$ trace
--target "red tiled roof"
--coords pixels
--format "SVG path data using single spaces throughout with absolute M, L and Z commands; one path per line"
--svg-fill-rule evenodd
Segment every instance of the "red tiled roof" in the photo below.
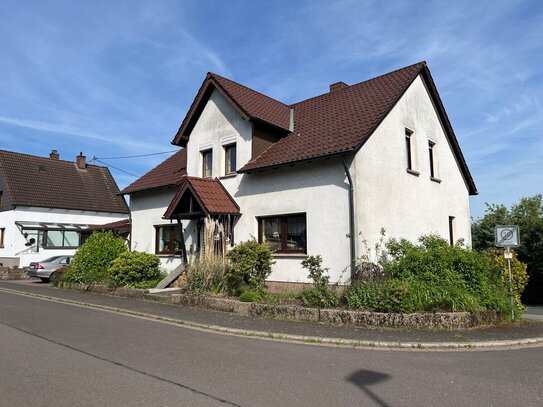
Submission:
M 178 145 L 185 146 L 192 128 L 203 108 L 213 89 L 218 89 L 234 106 L 244 118 L 260 120 L 285 130 L 289 129 L 290 114 L 290 110 L 289 106 L 272 98 L 231 80 L 213 73 L 208 73 L 186 115 L 172 143 Z
M 181 183 L 177 192 L 164 214 L 164 218 L 169 219 L 174 218 L 177 207 L 185 194 L 190 193 L 196 200 L 205 215 L 234 214 L 239 214 L 240 208 L 218 179 L 208 179 L 186 176 Z
M 293 105 L 295 121 L 294 131 L 271 146 L 259 156 L 238 171 L 245 172 L 260 168 L 355 150 L 367 139 L 411 84 L 426 63 L 422 62 L 375 78 L 297 103 Z
M 121 191 L 121 194 L 129 194 L 135 192 L 167 186 L 176 185 L 182 180 L 182 177 L 186 175 L 186 150 L 182 149 L 174 154 Z
M 25 206 L 68 209 L 128 214 L 128 208 L 123 197 L 118 195 L 119 189 L 107 167 L 92 165 L 87 165 L 86 169 L 79 169 L 74 162 L 30 155 L 3 150 L 0 150 L 0 180 L 4 185 L 6 202 L 12 206 Z

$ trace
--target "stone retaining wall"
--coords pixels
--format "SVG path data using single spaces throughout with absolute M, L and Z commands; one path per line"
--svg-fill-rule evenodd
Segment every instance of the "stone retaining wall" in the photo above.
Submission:
M 121 297 L 142 298 L 146 300 L 184 306 L 204 308 L 225 312 L 235 313 L 246 316 L 250 316 L 308 322 L 321 323 L 333 325 L 378 328 L 392 328 L 450 330 L 468 329 L 496 325 L 502 322 L 502 316 L 492 311 L 479 313 L 459 312 L 412 313 L 408 314 L 370 312 L 328 308 L 324 309 L 312 308 L 293 305 L 282 305 L 242 302 L 237 300 L 225 298 L 176 293 L 168 295 L 149 294 L 147 290 L 124 287 L 114 288 L 103 285 L 91 285 L 68 283 L 61 283 L 61 287 L 71 289 Z
M 0 267 L 0 280 L 18 280 L 27 279 L 29 278 L 26 273 L 26 269 L 22 268 L 16 268 Z

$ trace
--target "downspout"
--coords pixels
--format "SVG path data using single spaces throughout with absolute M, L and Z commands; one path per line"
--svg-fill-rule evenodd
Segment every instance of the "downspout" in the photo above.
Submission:
M 355 237 L 355 222 L 354 199 L 354 185 L 349 168 L 346 161 L 345 156 L 342 156 L 342 160 L 346 175 L 348 180 L 349 186 L 349 227 L 350 249 L 350 271 L 351 279 L 354 274 L 356 269 L 356 260 Z

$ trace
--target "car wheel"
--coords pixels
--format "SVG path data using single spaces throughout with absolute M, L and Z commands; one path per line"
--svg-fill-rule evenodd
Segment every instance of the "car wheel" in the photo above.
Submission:
M 41 281 L 45 283 L 49 283 L 50 282 L 50 278 L 40 277 Z

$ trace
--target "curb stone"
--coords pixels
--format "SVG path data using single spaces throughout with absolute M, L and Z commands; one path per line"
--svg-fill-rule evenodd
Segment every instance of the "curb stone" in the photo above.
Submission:
M 309 345 L 335 346 L 340 347 L 366 349 L 401 350 L 485 350 L 515 348 L 525 346 L 543 346 L 543 337 L 539 337 L 507 340 L 459 342 L 410 342 L 388 341 L 378 341 L 323 337 L 299 335 L 231 328 L 166 317 L 142 312 L 56 297 L 4 288 L 0 288 L 0 291 L 13 294 L 49 301 L 105 311 L 174 325 L 205 332 L 215 333 L 266 340 L 271 340 Z

